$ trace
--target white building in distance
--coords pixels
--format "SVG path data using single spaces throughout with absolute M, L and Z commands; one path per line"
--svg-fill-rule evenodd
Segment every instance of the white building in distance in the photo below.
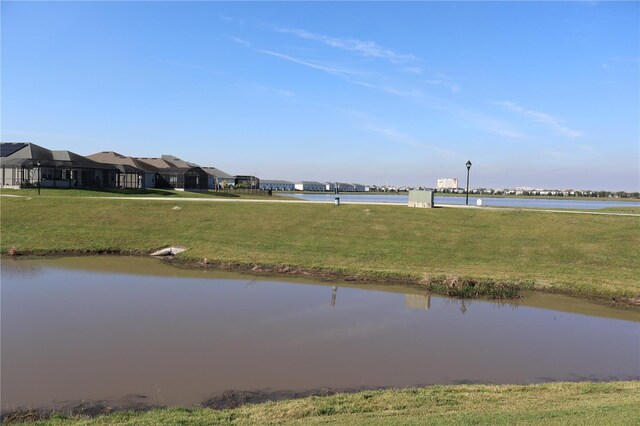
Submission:
M 457 189 L 458 187 L 458 179 L 456 178 L 438 178 L 437 181 L 436 189 Z
M 325 190 L 330 192 L 334 192 L 336 188 L 336 183 L 339 192 L 366 192 L 370 190 L 369 186 L 364 185 L 355 183 L 333 182 L 327 182 L 325 186 Z
M 260 180 L 259 188 L 266 190 L 291 191 L 295 191 L 295 185 L 293 182 L 281 180 Z
M 301 182 L 295 183 L 295 190 L 304 191 L 325 191 L 325 184 L 320 182 L 307 181 L 303 181 Z

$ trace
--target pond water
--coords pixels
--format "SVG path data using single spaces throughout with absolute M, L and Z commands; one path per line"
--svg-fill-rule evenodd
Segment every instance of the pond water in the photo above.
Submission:
M 431 295 L 411 287 L 287 280 L 208 271 L 180 269 L 149 258 L 111 257 L 67 258 L 2 260 L 1 326 L 2 330 L 2 410 L 23 406 L 53 406 L 69 401 L 144 395 L 150 403 L 193 405 L 225 390 L 300 390 L 326 387 L 343 389 L 461 383 L 526 383 L 559 380 L 640 378 L 640 312 L 621 310 L 562 296 L 532 295 L 516 303 L 496 303 L 488 301 L 462 301 Z
M 611 201 L 587 200 L 527 198 L 510 198 L 475 196 L 469 196 L 469 205 L 476 206 L 477 199 L 481 199 L 484 206 L 554 209 L 597 209 L 615 207 L 640 207 L 640 201 Z M 340 202 L 383 203 L 408 204 L 408 195 L 359 194 L 340 193 Z M 310 201 L 320 201 L 333 202 L 337 195 L 323 193 L 311 194 L 281 193 L 285 195 Z M 464 205 L 466 200 L 464 196 L 443 196 L 434 195 L 434 205 Z

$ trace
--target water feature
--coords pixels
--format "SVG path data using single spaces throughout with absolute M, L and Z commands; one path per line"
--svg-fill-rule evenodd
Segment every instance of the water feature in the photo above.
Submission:
M 463 301 L 432 295 L 410 287 L 282 279 L 178 268 L 153 259 L 124 257 L 81 257 L 38 259 L 2 259 L 2 410 L 23 406 L 54 406 L 84 399 L 122 398 L 131 395 L 145 396 L 150 403 L 193 405 L 227 389 L 300 390 L 318 388 L 355 388 L 479 382 L 484 383 L 527 383 L 554 380 L 640 378 L 640 312 L 616 309 L 568 297 L 534 294 L 516 303 L 497 303 L 489 301 Z
M 552 209 L 598 209 L 614 207 L 640 207 L 640 201 L 599 200 L 538 198 L 522 198 L 469 196 L 469 205 L 475 206 L 478 199 L 481 199 L 484 206 Z M 342 202 L 380 203 L 407 204 L 409 195 L 403 194 L 365 194 L 342 193 L 338 195 Z M 281 193 L 285 195 L 310 201 L 319 201 L 332 202 L 337 195 L 322 193 L 315 194 L 307 193 Z M 465 205 L 465 196 L 450 196 L 434 195 L 434 204 L 439 205 Z

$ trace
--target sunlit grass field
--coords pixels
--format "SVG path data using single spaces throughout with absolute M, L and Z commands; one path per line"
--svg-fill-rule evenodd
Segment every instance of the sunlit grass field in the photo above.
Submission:
M 283 271 L 299 269 L 318 274 L 333 272 L 357 279 L 416 282 L 440 275 L 508 280 L 532 280 L 536 289 L 590 296 L 631 298 L 640 296 L 640 217 L 545 213 L 532 211 L 439 208 L 431 209 L 414 209 L 403 206 L 379 206 L 294 203 L 247 203 L 191 202 L 177 198 L 169 202 L 33 196 L 20 198 L 1 197 L 1 249 L 3 254 L 100 253 L 148 253 L 167 246 L 180 245 L 189 249 L 179 256 L 185 260 L 258 269 L 268 267 Z

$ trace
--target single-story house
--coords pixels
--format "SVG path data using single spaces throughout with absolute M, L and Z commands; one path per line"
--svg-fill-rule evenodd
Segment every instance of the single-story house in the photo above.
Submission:
M 208 175 L 208 187 L 211 189 L 224 189 L 228 187 L 233 187 L 235 183 L 235 180 L 233 176 L 216 168 L 212 167 L 201 167 Z
M 115 188 L 119 170 L 112 165 L 100 163 L 70 151 L 58 150 L 49 150 L 34 143 L 0 143 L 1 186 L 14 188 L 35 187 L 46 187 L 69 188 L 74 187 Z
M 110 164 L 117 168 L 120 172 L 117 179 L 116 186 L 119 188 L 156 188 L 156 177 L 158 169 L 148 164 L 143 163 L 130 156 L 125 156 L 116 152 L 110 151 L 103 151 L 86 157 L 101 163 Z
M 144 157 L 135 157 L 140 167 L 143 168 L 151 166 L 157 169 L 156 188 L 169 188 L 179 190 L 206 190 L 208 187 L 208 174 L 196 164 L 184 161 L 170 155 L 164 155 L 160 158 Z

